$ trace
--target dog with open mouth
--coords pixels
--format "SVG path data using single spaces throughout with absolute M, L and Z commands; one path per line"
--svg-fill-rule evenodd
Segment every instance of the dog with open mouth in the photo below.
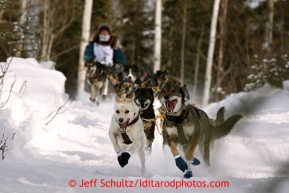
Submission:
M 146 151 L 150 154 L 152 150 L 152 143 L 154 140 L 155 136 L 154 134 L 155 130 L 155 126 L 154 122 L 156 117 L 155 114 L 153 105 L 154 101 L 154 93 L 152 89 L 153 88 L 137 88 L 135 91 L 135 103 L 140 107 L 141 111 L 140 110 L 140 115 L 143 121 L 144 127 L 144 131 L 146 135 Z
M 226 121 L 220 120 L 215 126 L 204 111 L 189 104 L 185 104 L 185 95 L 183 89 L 178 81 L 170 80 L 165 83 L 161 90 L 160 95 L 163 107 L 165 109 L 166 113 L 164 120 L 163 142 L 169 146 L 175 159 L 176 166 L 183 172 L 185 178 L 189 178 L 193 176 L 191 165 L 195 163 L 194 153 L 196 146 L 198 146 L 206 166 L 210 166 L 210 147 L 212 142 L 228 134 L 232 130 L 234 126 L 242 117 L 241 115 L 234 115 L 225 120 Z M 185 155 L 185 161 L 179 153 L 178 146 L 182 149 Z M 220 115 L 223 114 L 221 110 Z
M 96 103 L 97 105 L 101 102 L 103 94 L 107 92 L 108 83 L 107 74 L 107 67 L 103 64 L 100 63 L 93 60 L 94 61 L 89 61 L 85 63 L 85 67 L 87 70 L 87 81 L 89 88 L 90 96 L 90 100 L 93 102 L 95 102 L 96 94 L 96 87 L 99 91 L 99 92 Z
M 109 131 L 109 136 L 115 151 L 117 155 L 118 162 L 121 167 L 123 167 L 128 164 L 128 162 L 133 153 L 137 153 L 140 159 L 141 165 L 141 172 L 144 173 L 145 171 L 145 148 L 146 138 L 145 134 L 143 130 L 143 123 L 139 115 L 140 108 L 136 104 L 133 99 L 124 98 L 116 96 L 116 102 L 114 108 L 114 113 L 112 116 L 111 123 Z

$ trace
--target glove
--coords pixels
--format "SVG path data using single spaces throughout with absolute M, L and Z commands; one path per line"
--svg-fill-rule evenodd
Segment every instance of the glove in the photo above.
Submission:
M 126 152 L 119 151 L 121 152 L 117 152 L 119 165 L 122 167 L 123 167 L 128 164 L 128 161 L 131 156 L 131 152 L 129 151 L 124 151 Z
M 181 156 L 178 154 L 174 156 L 175 158 L 176 165 L 182 172 L 186 172 L 184 171 L 188 170 L 188 166 Z

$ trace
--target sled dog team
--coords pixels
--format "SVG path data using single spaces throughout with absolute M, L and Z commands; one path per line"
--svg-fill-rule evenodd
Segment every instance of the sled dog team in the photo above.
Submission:
M 200 161 L 194 157 L 194 153 L 197 146 L 198 146 L 204 162 L 206 166 L 210 166 L 210 151 L 211 143 L 215 140 L 225 136 L 232 130 L 234 126 L 242 117 L 241 115 L 234 115 L 225 120 L 223 107 L 219 109 L 216 120 L 210 119 L 206 113 L 193 105 L 187 104 L 189 97 L 186 86 L 181 86 L 179 81 L 171 79 L 167 79 L 162 85 L 159 91 L 158 96 L 162 104 L 161 108 L 164 113 L 163 118 L 163 141 L 164 145 L 168 145 L 170 149 L 176 165 L 183 173 L 184 178 L 189 178 L 193 176 L 191 166 L 200 164 Z M 152 88 L 134 88 L 133 83 L 128 81 L 124 81 L 115 87 L 116 100 L 109 130 L 109 136 L 116 154 L 119 165 L 123 167 L 129 163 L 129 159 L 133 154 L 137 153 L 140 159 L 141 167 L 141 172 L 145 173 L 145 160 L 146 152 L 150 153 L 152 150 L 152 144 L 154 140 L 154 130 L 155 128 L 154 121 L 156 117 L 153 106 L 154 100 L 154 92 Z M 183 151 L 184 157 L 180 155 L 179 151 Z

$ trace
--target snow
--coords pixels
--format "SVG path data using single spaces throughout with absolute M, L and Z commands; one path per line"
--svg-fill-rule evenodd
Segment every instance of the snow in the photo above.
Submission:
M 108 130 L 113 109 L 114 101 L 103 103 L 98 106 L 91 104 L 87 93 L 83 94 L 82 100 L 76 101 L 68 101 L 69 97 L 65 92 L 64 85 L 66 79 L 62 73 L 51 68 L 51 63 L 38 63 L 34 58 L 10 58 L 5 62 L 0 62 L 2 68 L 11 61 L 8 71 L 5 77 L 0 100 L 1 105 L 9 97 L 8 102 L 0 109 L 0 136 L 4 135 L 7 140 L 7 150 L 4 154 L 6 159 L 0 161 L 1 166 L 0 179 L 0 193 L 7 193 L 47 193 L 106 192 L 155 192 L 164 191 L 168 193 L 179 190 L 186 192 L 287 192 L 289 187 L 288 175 L 289 171 L 289 81 L 284 81 L 284 89 L 282 90 L 266 85 L 258 90 L 246 93 L 229 94 L 226 99 L 203 108 L 211 118 L 215 118 L 217 110 L 224 105 L 226 109 L 226 117 L 236 113 L 241 113 L 244 117 L 227 137 L 215 141 L 211 156 L 211 167 L 207 168 L 202 164 L 193 168 L 194 177 L 190 179 L 183 179 L 181 171 L 175 166 L 174 160 L 168 148 L 162 149 L 162 136 L 156 131 L 152 154 L 147 157 L 146 164 L 147 172 L 141 176 L 140 163 L 137 155 L 132 155 L 128 165 L 123 168 L 119 166 L 111 143 L 108 136 Z M 193 187 L 214 182 L 221 183 L 229 182 L 229 187 Z M 203 162 L 198 149 L 194 155 Z M 86 187 L 79 187 L 84 179 Z M 10 97 L 9 94 L 13 81 L 14 85 Z M 114 184 L 122 187 L 108 187 Z M 69 184 L 73 186 L 76 181 L 76 187 L 70 187 Z M 192 187 L 175 187 L 180 185 Z M 164 187 L 151 187 L 161 185 Z M 123 187 L 131 185 L 135 187 Z
M 255 9 L 255 8 L 259 7 L 260 3 L 262 3 L 266 0 L 247 0 L 246 2 L 245 0 L 245 5 L 249 6 L 251 9 Z

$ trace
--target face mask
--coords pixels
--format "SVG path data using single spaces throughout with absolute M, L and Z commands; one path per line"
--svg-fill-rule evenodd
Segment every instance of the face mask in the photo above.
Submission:
M 110 35 L 101 35 L 100 33 L 99 38 L 99 40 L 102 42 L 108 42 L 110 39 Z

